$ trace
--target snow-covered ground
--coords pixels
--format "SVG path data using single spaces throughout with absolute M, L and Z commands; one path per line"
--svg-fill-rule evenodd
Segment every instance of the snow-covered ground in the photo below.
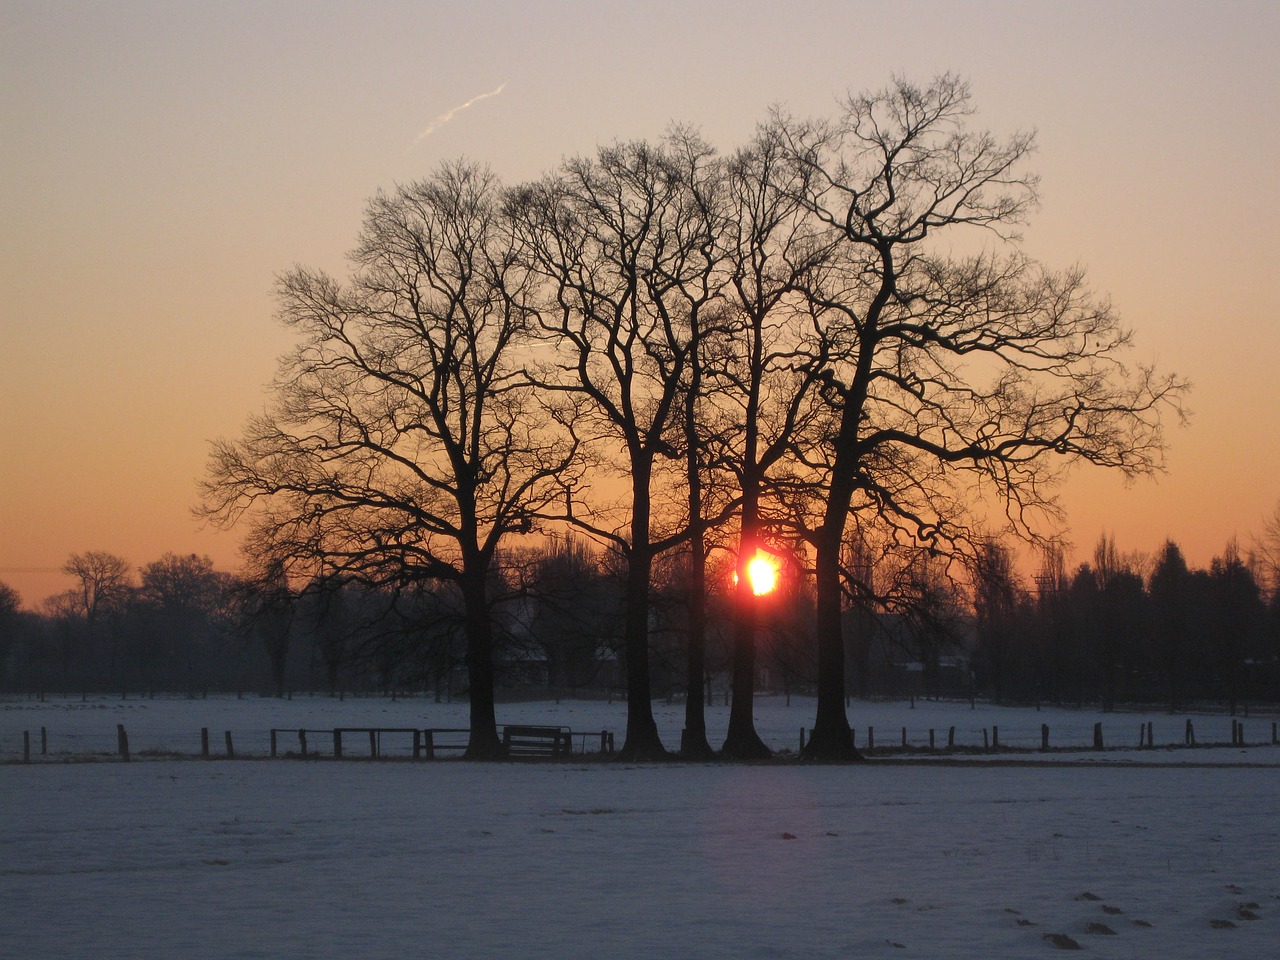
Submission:
M 56 762 L 89 749 L 111 753 L 117 723 L 125 723 L 134 750 L 199 751 L 199 727 L 234 731 L 238 748 L 263 752 L 269 727 L 465 725 L 465 706 L 423 700 L 231 699 L 0 701 L 0 759 L 12 761 L 23 730 L 49 729 L 51 755 L 34 764 L 0 763 L 0 958 L 495 958 L 1002 958 L 1045 957 L 1074 944 L 1100 958 L 1274 958 L 1280 935 L 1280 747 L 1270 746 L 1270 717 L 1245 721 L 1251 747 L 1067 753 L 1070 765 L 912 764 L 891 760 L 856 766 L 387 763 L 153 759 L 146 762 Z M 855 704 L 849 710 L 862 744 L 868 724 L 884 739 L 922 741 L 955 725 L 960 743 L 980 743 L 982 730 L 999 725 L 1001 743 L 1038 747 L 1040 723 L 1049 723 L 1054 742 L 1090 744 L 1094 722 L 1102 720 L 1111 741 L 1136 746 L 1139 723 L 1151 719 L 1158 744 L 1181 740 L 1185 717 L 1003 709 L 962 704 Z M 540 722 L 623 732 L 623 704 L 568 702 L 499 705 L 499 722 Z M 775 748 L 795 748 L 813 702 L 763 697 L 757 705 L 758 729 Z M 1194 716 L 1200 742 L 1230 740 L 1229 717 Z M 678 743 L 683 706 L 657 704 L 660 729 L 670 746 Z M 722 738 L 728 712 L 721 704 L 709 714 L 713 744 Z

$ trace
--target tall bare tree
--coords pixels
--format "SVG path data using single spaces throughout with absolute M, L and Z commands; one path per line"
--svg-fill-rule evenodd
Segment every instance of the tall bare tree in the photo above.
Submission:
M 320 272 L 298 267 L 279 280 L 280 317 L 302 338 L 296 350 L 284 360 L 275 384 L 273 409 L 250 422 L 242 441 L 216 443 L 205 488 L 205 515 L 226 524 L 252 513 L 251 550 L 305 583 L 332 575 L 392 587 L 439 581 L 454 585 L 463 602 L 470 690 L 471 730 L 467 758 L 490 758 L 502 755 L 495 719 L 489 576 L 499 546 L 508 535 L 528 532 L 560 491 L 572 486 L 575 443 L 556 426 L 556 410 L 539 406 L 520 373 L 533 319 L 528 278 L 502 211 L 501 190 L 492 173 L 471 163 L 443 165 L 432 177 L 374 197 L 368 208 L 349 283 L 343 284 Z
M 840 550 L 851 510 L 871 511 L 906 538 L 938 550 L 970 547 L 964 515 L 970 504 L 995 497 L 1009 526 L 1026 533 L 1041 510 L 1053 510 L 1050 483 L 1064 463 L 1085 460 L 1137 476 L 1159 468 L 1162 456 L 1161 413 L 1177 409 L 1184 385 L 1176 378 L 1124 363 L 1130 338 L 1106 303 L 1091 295 L 1080 271 L 1052 272 L 1019 253 L 1014 232 L 1037 201 L 1037 182 L 1020 168 L 1034 144 L 1030 133 L 1002 140 L 970 126 L 971 98 L 967 84 L 948 74 L 922 87 L 900 79 L 882 92 L 848 97 L 837 121 L 810 123 L 776 117 L 795 162 L 807 172 L 802 201 L 813 216 L 842 234 L 845 270 L 831 272 L 815 296 L 838 359 L 825 373 L 824 393 L 835 419 L 826 438 L 827 498 L 815 535 L 820 679 L 815 729 L 807 753 L 814 758 L 855 758 L 844 701 Z M 948 246 L 972 232 L 982 248 L 968 256 L 952 254 Z
M 98 648 L 105 640 L 108 682 L 114 687 L 120 683 L 121 635 L 107 621 L 108 615 L 122 614 L 134 590 L 130 565 L 125 559 L 105 551 L 88 551 L 81 554 L 71 554 L 62 571 L 76 579 L 76 586 L 66 594 L 70 607 L 83 621 L 85 648 L 82 655 L 93 662 Z
M 630 143 L 600 149 L 595 157 L 569 160 L 559 174 L 520 191 L 513 206 L 524 227 L 529 253 L 546 285 L 541 327 L 557 353 L 535 369 L 535 380 L 545 390 L 581 403 L 578 433 L 597 452 L 602 469 L 614 465 L 623 476 L 624 491 L 615 512 L 593 501 L 569 500 L 570 521 L 620 552 L 625 561 L 623 629 L 628 705 L 627 736 L 619 756 L 625 759 L 656 759 L 666 755 L 652 715 L 649 637 L 649 590 L 654 557 L 688 536 L 687 524 L 655 511 L 655 491 L 678 466 L 682 399 L 696 336 L 698 312 L 711 300 L 714 247 L 703 199 L 696 188 L 700 168 L 710 162 L 711 152 L 678 137 L 664 144 Z
M 811 312 L 804 292 L 829 252 L 834 233 L 807 215 L 801 200 L 807 169 L 788 162 L 785 142 L 776 129 L 763 129 L 749 146 L 737 152 L 727 168 L 730 208 L 722 230 L 728 280 L 725 291 L 732 320 L 724 337 L 723 359 L 714 396 L 731 425 L 721 459 L 738 493 L 739 540 L 737 554 L 732 663 L 733 700 L 723 754 L 740 759 L 761 758 L 771 753 L 754 729 L 752 695 L 756 674 L 758 600 L 753 593 L 747 566 L 759 549 L 786 550 L 786 504 L 793 504 L 799 490 L 790 454 L 796 433 L 808 429 L 817 408 L 816 386 L 827 361 L 825 344 L 813 336 Z

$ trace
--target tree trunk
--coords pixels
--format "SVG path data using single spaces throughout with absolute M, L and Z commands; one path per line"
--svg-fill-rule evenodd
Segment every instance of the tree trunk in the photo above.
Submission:
M 625 762 L 667 759 L 668 755 L 660 740 L 653 716 L 648 637 L 650 577 L 653 557 L 649 539 L 651 508 L 650 495 L 651 461 L 637 452 L 632 454 L 632 534 L 627 570 L 624 605 L 624 649 L 627 689 L 627 729 L 623 747 L 617 758 Z
M 840 580 L 840 550 L 843 539 L 844 523 L 852 497 L 852 488 L 847 484 L 833 483 L 823 523 L 816 543 L 816 626 L 818 653 L 817 707 L 813 732 L 802 754 L 804 759 L 824 761 L 848 761 L 864 759 L 855 747 L 845 708 L 845 661 L 842 625 L 842 594 Z
M 693 540 L 690 562 L 690 588 L 688 622 L 685 724 L 680 747 L 680 754 L 684 759 L 703 760 L 712 758 L 714 753 L 707 740 L 705 714 L 705 648 L 706 618 L 705 547 L 701 531 L 696 531 Z
M 766 759 L 772 755 L 754 728 L 753 703 L 756 658 L 755 652 L 759 598 L 754 595 L 747 567 L 759 546 L 758 499 L 758 484 L 753 477 L 745 477 L 743 484 L 742 526 L 737 559 L 737 582 L 734 598 L 735 607 L 733 615 L 734 629 L 732 657 L 732 702 L 727 736 L 721 752 L 727 759 L 742 760 Z
M 468 669 L 470 730 L 468 745 L 462 758 L 469 760 L 505 760 L 505 752 L 497 732 L 494 691 L 494 671 L 492 655 L 492 634 L 484 573 L 465 573 L 460 585 L 464 603 L 466 646 L 466 664 Z
M 753 595 L 745 570 L 745 561 L 740 558 L 738 574 L 739 581 L 735 594 L 736 605 L 732 669 L 732 701 L 728 730 L 722 753 L 727 759 L 742 760 L 767 759 L 772 753 L 761 739 L 754 727 L 753 702 L 755 671 L 755 643 L 757 612 L 757 598 Z
M 691 393 L 685 402 L 686 468 L 690 530 L 690 542 L 685 722 L 679 751 L 682 758 L 690 760 L 707 760 L 715 756 L 707 738 L 705 721 L 706 575 L 707 548 L 703 515 L 702 478 L 700 469 L 696 406 L 701 390 L 701 368 L 695 347 L 693 354 Z
M 626 762 L 666 759 L 667 753 L 660 740 L 653 715 L 648 642 L 648 598 L 651 561 L 646 550 L 642 555 L 633 551 L 627 577 L 624 618 L 624 651 L 627 675 L 627 727 L 625 741 L 617 759 Z

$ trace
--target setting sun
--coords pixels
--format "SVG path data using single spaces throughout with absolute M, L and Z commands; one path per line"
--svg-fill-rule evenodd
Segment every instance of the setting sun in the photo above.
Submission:
M 776 560 L 764 551 L 757 551 L 755 555 L 747 564 L 747 576 L 754 595 L 759 596 L 766 594 L 774 590 L 777 584 L 778 576 L 778 568 Z

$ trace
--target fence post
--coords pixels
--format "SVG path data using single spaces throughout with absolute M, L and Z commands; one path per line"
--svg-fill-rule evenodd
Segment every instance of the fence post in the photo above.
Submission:
M 270 731 L 270 755 L 273 759 L 277 757 L 277 730 L 273 727 Z
M 955 726 L 950 726 L 948 732 L 948 749 L 954 749 L 955 745 Z
M 334 758 L 341 758 L 343 754 L 342 733 L 340 729 L 335 728 L 332 733 L 333 737 Z
M 424 732 L 424 750 L 426 759 L 431 760 L 435 760 L 434 741 L 434 735 L 432 729 L 426 729 Z
M 421 758 L 421 731 L 415 728 L 413 731 L 413 759 L 417 760 Z
M 1185 730 L 1185 745 L 1194 746 L 1195 742 L 1194 730 L 1192 721 L 1189 717 L 1186 721 Z
M 1049 749 L 1049 725 L 1041 723 L 1041 748 L 1042 752 L 1047 752 Z
M 984 727 L 982 731 L 984 743 L 984 750 L 990 749 L 989 733 L 988 729 Z
M 369 734 L 370 746 L 370 757 L 376 759 L 378 756 L 378 744 L 376 731 L 370 730 Z
M 41 728 L 41 755 L 47 755 L 47 728 L 43 726 Z M 1274 723 L 1273 725 L 1273 733 L 1274 731 Z
M 1104 749 L 1102 726 L 1101 721 L 1094 724 L 1094 748 L 1099 750 Z
M 123 724 L 117 724 L 118 744 L 118 750 L 123 761 L 128 762 L 130 759 L 127 734 Z
M 301 754 L 304 759 L 307 755 L 307 748 L 306 729 L 299 729 L 298 734 Z
M 1140 734 L 1139 739 L 1139 748 L 1142 748 L 1146 746 L 1145 738 L 1146 730 L 1146 726 L 1145 722 L 1140 722 L 1139 730 Z
M 906 748 L 908 744 L 907 728 L 904 726 L 902 729 L 902 747 Z
M 1278 725 L 1276 721 L 1272 721 L 1272 743 L 1275 744 L 1280 741 L 1277 739 L 1278 731 Z
M 201 751 L 202 757 L 207 758 L 210 756 L 209 738 L 209 730 L 206 726 L 201 729 Z
M 874 733 L 874 729 L 872 726 L 868 726 L 868 745 L 867 749 L 869 753 L 875 750 Z
M 229 758 L 234 758 L 234 751 L 231 730 L 224 731 L 224 736 L 226 752 L 226 756 Z
M 935 732 L 933 728 L 929 728 L 929 748 L 932 752 L 935 748 Z
M 23 760 L 24 764 L 30 764 L 30 732 L 24 729 L 23 734 Z

